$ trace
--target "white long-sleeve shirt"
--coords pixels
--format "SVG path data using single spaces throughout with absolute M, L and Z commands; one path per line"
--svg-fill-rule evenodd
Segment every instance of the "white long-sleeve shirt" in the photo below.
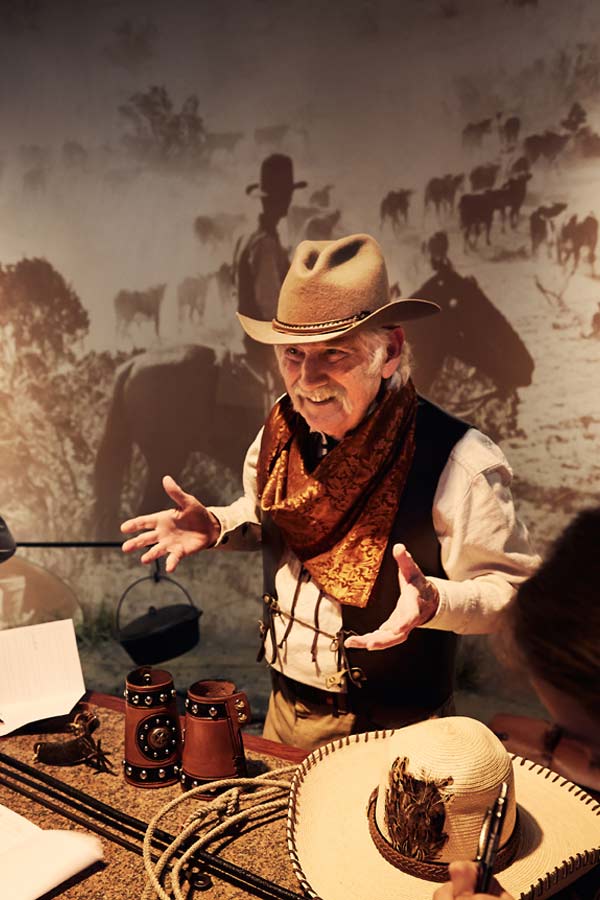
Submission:
M 433 525 L 441 547 L 441 562 L 449 579 L 429 578 L 439 590 L 440 601 L 437 613 L 423 627 L 468 634 L 493 632 L 498 625 L 500 614 L 513 596 L 516 586 L 532 574 L 539 562 L 531 547 L 526 527 L 517 518 L 510 489 L 512 470 L 500 448 L 482 433 L 472 428 L 455 445 L 441 474 L 434 497 L 432 513 Z M 287 638 L 278 649 L 274 667 L 296 680 L 326 690 L 339 690 L 338 667 L 332 640 L 342 627 L 341 605 L 320 591 L 292 551 L 286 548 L 280 561 L 275 580 L 278 604 L 285 615 L 273 617 L 278 645 L 288 630 Z M 217 545 L 236 550 L 258 549 L 260 545 L 260 509 L 257 497 L 257 463 L 262 436 L 262 429 L 246 454 L 243 472 L 244 495 L 227 507 L 210 507 L 223 527 Z M 292 627 L 287 629 L 295 592 L 297 594 Z M 271 638 L 267 636 L 267 659 L 271 658 Z M 314 647 L 315 626 L 319 633 Z

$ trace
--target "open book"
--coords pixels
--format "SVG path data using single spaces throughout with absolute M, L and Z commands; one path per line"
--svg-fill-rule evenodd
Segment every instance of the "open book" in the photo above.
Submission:
M 0 804 L 0 884 L 3 898 L 14 900 L 34 900 L 79 872 L 104 858 L 101 842 L 93 836 L 80 831 L 60 830 L 44 830 L 20 815 Z

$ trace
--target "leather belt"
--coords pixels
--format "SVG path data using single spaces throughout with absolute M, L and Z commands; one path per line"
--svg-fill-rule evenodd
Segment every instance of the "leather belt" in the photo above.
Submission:
M 279 687 L 282 691 L 307 704 L 327 706 L 331 708 L 333 716 L 351 712 L 350 703 L 347 693 L 327 691 L 295 680 L 272 668 L 271 673 L 274 688 Z

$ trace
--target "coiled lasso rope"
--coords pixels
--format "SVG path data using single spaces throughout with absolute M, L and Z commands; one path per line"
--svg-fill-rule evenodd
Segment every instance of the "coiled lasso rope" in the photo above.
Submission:
M 181 884 L 187 878 L 185 867 L 196 852 L 231 829 L 251 820 L 261 819 L 286 808 L 288 804 L 291 777 L 297 766 L 288 766 L 250 778 L 228 778 L 204 784 L 190 790 L 166 804 L 150 821 L 144 838 L 143 855 L 147 881 L 141 900 L 151 900 L 157 896 L 162 900 L 186 900 Z M 179 804 L 218 791 L 218 796 L 202 805 L 187 818 L 179 835 L 163 852 L 157 861 L 153 862 L 151 854 L 153 836 L 160 820 Z M 170 877 L 172 893 L 168 893 L 160 882 L 167 866 L 171 866 Z M 198 838 L 173 862 L 180 847 L 196 834 Z M 211 826 L 207 820 L 212 817 L 213 821 Z

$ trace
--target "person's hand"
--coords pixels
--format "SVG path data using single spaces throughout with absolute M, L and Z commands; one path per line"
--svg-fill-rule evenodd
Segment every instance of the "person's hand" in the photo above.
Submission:
M 142 533 L 124 542 L 121 549 L 126 553 L 150 547 L 141 557 L 142 563 L 149 563 L 166 555 L 166 572 L 173 572 L 181 560 L 189 555 L 211 546 L 217 541 L 220 533 L 220 525 L 216 517 L 199 501 L 191 495 L 184 492 L 171 476 L 165 476 L 162 483 L 167 494 L 177 505 L 177 509 L 167 509 L 156 513 L 135 517 L 124 522 L 121 526 L 121 531 L 126 534 L 130 534 L 141 531 Z
M 385 649 L 404 642 L 414 628 L 427 622 L 436 613 L 439 603 L 439 594 L 436 587 L 428 581 L 403 544 L 396 544 L 393 548 L 393 555 L 398 567 L 400 594 L 397 605 L 391 615 L 375 631 L 362 635 L 352 635 L 345 640 L 345 647 L 353 649 L 366 649 L 370 650 Z
M 510 896 L 493 877 L 490 886 L 490 893 L 483 894 L 479 893 L 474 893 L 477 880 L 478 866 L 475 862 L 467 861 L 456 861 L 449 864 L 449 872 L 450 880 L 434 892 L 432 900 L 455 900 L 455 898 L 469 898 L 469 900 L 482 900 L 486 898 L 495 897 L 501 900 L 515 900 Z

